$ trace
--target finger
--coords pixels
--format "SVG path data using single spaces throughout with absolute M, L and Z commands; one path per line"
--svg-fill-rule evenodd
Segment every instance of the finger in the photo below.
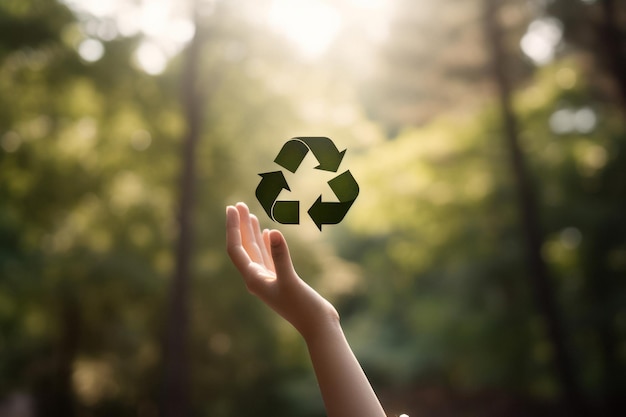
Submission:
M 268 278 L 265 267 L 253 262 L 242 244 L 239 213 L 236 207 L 227 206 L 227 250 L 230 257 L 242 276 L 248 290 L 252 293 L 261 297 L 267 292 Z
M 268 229 L 264 229 L 263 232 L 263 239 L 264 245 L 269 255 L 269 265 L 267 265 L 268 269 L 273 272 L 276 273 L 275 268 L 273 260 L 271 256 L 271 249 L 270 238 L 269 236 L 270 232 Z
M 226 210 L 227 220 L 227 252 L 233 263 L 242 275 L 246 276 L 248 265 L 252 262 L 248 254 L 242 244 L 242 240 L 240 230 L 240 219 L 238 210 L 232 206 L 228 206 Z
M 263 258 L 259 247 L 256 242 L 252 226 L 249 209 L 246 204 L 241 202 L 236 204 L 236 207 L 239 213 L 242 243 L 251 260 L 254 262 L 262 264 L 263 262 Z
M 258 219 L 255 215 L 251 214 L 250 217 L 253 231 L 256 243 L 260 250 L 262 257 L 263 261 L 263 265 L 268 269 L 270 264 L 271 258 L 270 254 L 268 250 L 268 246 L 266 246 L 262 236 L 262 233 L 260 228 L 260 224 Z
M 273 230 L 269 232 L 269 238 L 271 247 L 271 251 L 275 269 L 276 270 L 277 278 L 280 280 L 290 279 L 296 276 L 292 263 L 288 247 L 285 239 L 281 232 L 277 230 Z

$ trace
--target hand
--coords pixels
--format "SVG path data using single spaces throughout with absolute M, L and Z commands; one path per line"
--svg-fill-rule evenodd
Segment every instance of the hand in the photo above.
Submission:
M 300 278 L 293 267 L 286 241 L 279 231 L 260 230 L 258 219 L 249 213 L 248 207 L 241 202 L 235 206 L 227 206 L 227 250 L 231 259 L 243 277 L 249 291 L 258 297 L 294 326 L 305 339 L 327 412 L 328 417 L 385 417 L 384 411 L 356 358 L 351 350 L 339 323 L 339 317 L 334 307 Z
M 266 230 L 261 231 L 257 217 L 250 213 L 248 208 L 243 202 L 236 205 L 227 207 L 227 251 L 233 263 L 241 274 L 249 291 L 259 298 L 289 322 L 308 340 L 332 326 L 338 323 L 339 317 L 335 308 L 325 299 L 298 276 L 293 266 L 285 238 L 278 230 Z

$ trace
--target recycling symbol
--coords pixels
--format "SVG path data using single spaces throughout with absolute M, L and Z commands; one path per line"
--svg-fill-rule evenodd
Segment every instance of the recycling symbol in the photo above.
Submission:
M 337 172 L 346 150 L 340 152 L 332 141 L 326 137 L 299 137 L 289 140 L 284 144 L 274 162 L 294 174 L 310 150 L 320 164 L 315 169 L 332 172 Z M 349 170 L 347 170 L 327 182 L 327 183 L 339 201 L 322 201 L 321 194 L 308 210 L 309 215 L 321 232 L 323 225 L 336 224 L 342 221 L 359 194 L 359 186 Z M 283 189 L 291 191 L 283 172 L 279 170 L 259 174 L 262 178 L 256 189 L 256 197 L 270 218 L 275 221 L 282 224 L 299 224 L 299 214 L 300 202 L 276 200 Z

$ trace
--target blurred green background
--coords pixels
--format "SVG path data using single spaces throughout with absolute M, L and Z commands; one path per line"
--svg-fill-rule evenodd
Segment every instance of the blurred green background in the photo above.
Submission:
M 337 306 L 350 342 L 390 416 L 624 416 L 626 392 L 626 2 L 615 0 L 258 0 L 1 0 L 0 5 L 0 416 L 321 416 L 325 414 L 304 344 L 296 333 L 247 292 L 224 250 L 224 206 L 245 200 L 266 226 L 286 233 L 299 274 Z M 360 186 L 360 195 L 342 223 L 318 231 L 304 210 L 298 227 L 273 224 L 253 196 L 262 172 L 278 169 L 272 162 L 284 142 L 295 136 L 329 136 L 346 155 L 340 169 L 350 169 Z M 334 198 L 310 157 L 289 182 L 304 208 L 320 194 Z

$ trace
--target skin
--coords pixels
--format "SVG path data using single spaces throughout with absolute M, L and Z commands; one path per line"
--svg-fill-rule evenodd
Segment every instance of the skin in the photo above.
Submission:
M 328 417 L 385 417 L 384 411 L 366 376 L 348 344 L 341 327 L 338 313 L 335 307 L 299 277 L 293 266 L 285 237 L 277 230 L 260 230 L 258 218 L 252 214 L 243 202 L 227 208 L 227 251 L 233 263 L 240 273 L 249 292 L 256 296 L 291 324 L 302 336 L 307 346 L 326 409 Z

